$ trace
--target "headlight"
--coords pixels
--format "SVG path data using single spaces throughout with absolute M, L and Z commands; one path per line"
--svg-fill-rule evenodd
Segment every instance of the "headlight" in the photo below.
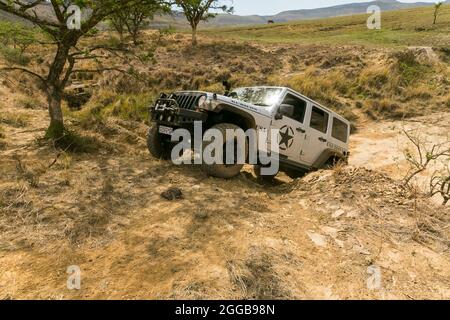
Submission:
M 198 106 L 199 108 L 203 107 L 203 106 L 206 102 L 207 101 L 207 97 L 205 96 L 201 96 L 198 101 Z

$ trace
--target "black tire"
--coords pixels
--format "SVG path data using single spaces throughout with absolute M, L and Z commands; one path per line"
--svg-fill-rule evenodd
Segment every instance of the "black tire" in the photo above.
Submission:
M 213 164 L 211 165 L 203 164 L 203 168 L 208 175 L 219 178 L 229 179 L 235 177 L 239 175 L 244 165 L 242 164 L 234 164 L 230 165 L 220 164 Z M 225 138 L 226 136 L 226 130 L 231 129 L 235 130 L 240 129 L 237 125 L 226 123 L 219 124 L 215 125 L 210 129 L 215 129 L 220 131 Z M 246 141 L 245 152 L 245 159 L 247 158 L 248 152 L 248 144 Z M 207 145 L 208 146 L 211 142 L 203 142 L 203 151 Z M 228 140 L 224 141 L 224 149 L 225 147 Z M 226 138 L 229 139 L 229 137 Z
M 158 124 L 152 124 L 148 131 L 147 140 L 147 146 L 149 151 L 152 156 L 158 159 L 168 160 L 171 157 L 172 145 L 169 141 L 165 142 L 162 138 L 158 131 Z
M 297 170 L 293 169 L 289 169 L 284 171 L 285 174 L 292 179 L 295 179 L 303 177 L 307 172 L 303 170 L 299 169 Z
M 261 166 L 259 165 L 254 165 L 253 169 L 255 174 L 258 179 L 267 182 L 272 182 L 276 176 L 276 174 L 274 175 L 261 175 Z
M 346 164 L 346 161 L 347 160 L 336 157 L 330 157 L 324 164 L 321 168 L 326 170 L 330 170 L 335 168 L 340 165 Z

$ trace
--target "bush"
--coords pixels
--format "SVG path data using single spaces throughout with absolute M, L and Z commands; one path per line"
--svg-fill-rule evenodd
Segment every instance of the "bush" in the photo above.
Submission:
M 0 53 L 9 63 L 24 66 L 29 64 L 31 60 L 30 58 L 21 53 L 22 52 L 18 49 L 7 47 L 4 47 L 0 48 Z
M 54 146 L 68 152 L 79 153 L 91 153 L 97 151 L 99 148 L 99 144 L 96 139 L 80 135 L 76 132 L 70 129 L 64 128 L 63 131 L 63 135 L 60 137 L 55 137 L 50 129 L 46 131 L 45 140 L 50 141 L 54 144 Z
M 147 122 L 149 115 L 149 108 L 156 98 L 151 94 L 123 95 L 118 95 L 105 91 L 100 91 L 97 95 L 93 97 L 86 107 L 79 111 L 70 113 L 70 115 L 78 119 L 83 127 L 87 128 L 98 123 L 102 123 L 107 117 L 115 117 L 123 120 L 127 120 L 143 122 Z
M 46 107 L 46 105 L 39 100 L 33 97 L 26 96 L 26 97 L 19 99 L 16 104 L 20 107 L 27 109 L 45 109 Z
M 0 21 L 0 41 L 4 47 L 9 46 L 20 51 L 21 55 L 23 55 L 25 51 L 29 46 L 35 42 L 36 38 L 36 31 L 32 28 L 26 27 L 19 23 L 14 23 L 6 21 Z
M 424 76 L 430 72 L 430 66 L 424 65 L 417 61 L 415 54 L 411 51 L 404 51 L 396 53 L 395 57 L 397 59 L 396 64 L 397 71 L 399 72 L 400 78 L 400 84 L 405 85 L 409 85 L 424 77 Z

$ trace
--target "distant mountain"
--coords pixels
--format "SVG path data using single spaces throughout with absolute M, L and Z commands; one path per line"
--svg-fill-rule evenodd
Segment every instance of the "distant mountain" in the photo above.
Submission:
M 375 1 L 363 3 L 356 3 L 340 5 L 324 8 L 301 10 L 295 10 L 282 12 L 269 18 L 277 22 L 283 22 L 295 20 L 315 19 L 358 14 L 366 13 L 367 8 L 372 5 L 378 5 L 382 11 L 398 10 L 402 9 L 418 7 L 431 6 L 435 3 L 420 2 L 412 3 L 404 3 L 394 0 L 382 0 L 380 1 Z
M 281 12 L 275 15 L 267 16 L 252 15 L 250 16 L 244 16 L 224 14 L 220 14 L 215 18 L 204 24 L 204 26 L 211 27 L 221 26 L 266 24 L 270 20 L 277 23 L 298 20 L 316 19 L 333 17 L 366 13 L 367 8 L 372 5 L 378 5 L 382 11 L 396 10 L 419 7 L 431 6 L 435 3 L 420 2 L 412 3 L 405 3 L 394 0 L 381 0 L 362 3 L 354 3 L 346 4 L 323 8 L 294 10 Z M 171 24 L 175 26 L 188 25 L 183 21 L 184 17 L 180 12 L 173 17 L 156 17 L 155 21 L 155 25 L 164 25 Z M 447 0 L 446 3 L 450 4 L 450 0 Z
M 277 23 L 298 20 L 316 19 L 333 17 L 366 13 L 367 8 L 372 5 L 376 5 L 380 7 L 382 11 L 396 10 L 401 9 L 431 6 L 435 3 L 420 2 L 412 3 L 405 3 L 394 0 L 380 0 L 362 3 L 352 3 L 323 8 L 294 10 L 286 11 L 270 16 L 263 16 L 255 15 L 245 16 L 225 14 L 220 14 L 203 25 L 207 27 L 250 25 L 266 24 L 270 20 Z M 182 12 L 176 12 L 171 15 L 159 16 L 155 17 L 150 26 L 156 28 L 161 28 L 169 26 L 182 27 L 189 27 Z M 44 15 L 51 18 L 54 14 L 50 4 L 44 2 L 35 9 L 39 15 Z M 20 21 L 23 20 L 0 10 L 0 20 Z M 446 4 L 450 4 L 450 0 L 446 0 Z M 25 2 L 31 0 L 23 0 Z

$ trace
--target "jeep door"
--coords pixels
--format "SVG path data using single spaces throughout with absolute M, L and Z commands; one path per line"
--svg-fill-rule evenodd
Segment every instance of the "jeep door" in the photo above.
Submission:
M 306 114 L 307 102 L 301 98 L 291 93 L 287 93 L 283 99 L 281 104 L 286 104 L 294 106 L 294 111 L 292 115 L 283 115 L 281 119 L 274 119 L 272 122 L 272 128 L 280 130 L 278 141 L 281 160 L 284 158 L 292 161 L 299 162 L 302 150 L 302 145 L 304 141 L 305 132 L 306 132 L 304 123 Z M 277 114 L 279 114 L 279 110 L 277 110 Z
M 328 144 L 331 148 L 340 153 L 343 153 L 348 150 L 348 143 L 350 132 L 350 124 L 335 116 L 332 117 L 330 133 L 328 137 L 329 142 Z
M 307 126 L 307 131 L 303 148 L 304 151 L 301 157 L 301 160 L 306 163 L 310 166 L 312 166 L 318 158 L 327 148 L 329 126 L 330 118 L 330 114 L 323 109 L 313 104 L 310 104 L 310 109 L 308 113 Z

